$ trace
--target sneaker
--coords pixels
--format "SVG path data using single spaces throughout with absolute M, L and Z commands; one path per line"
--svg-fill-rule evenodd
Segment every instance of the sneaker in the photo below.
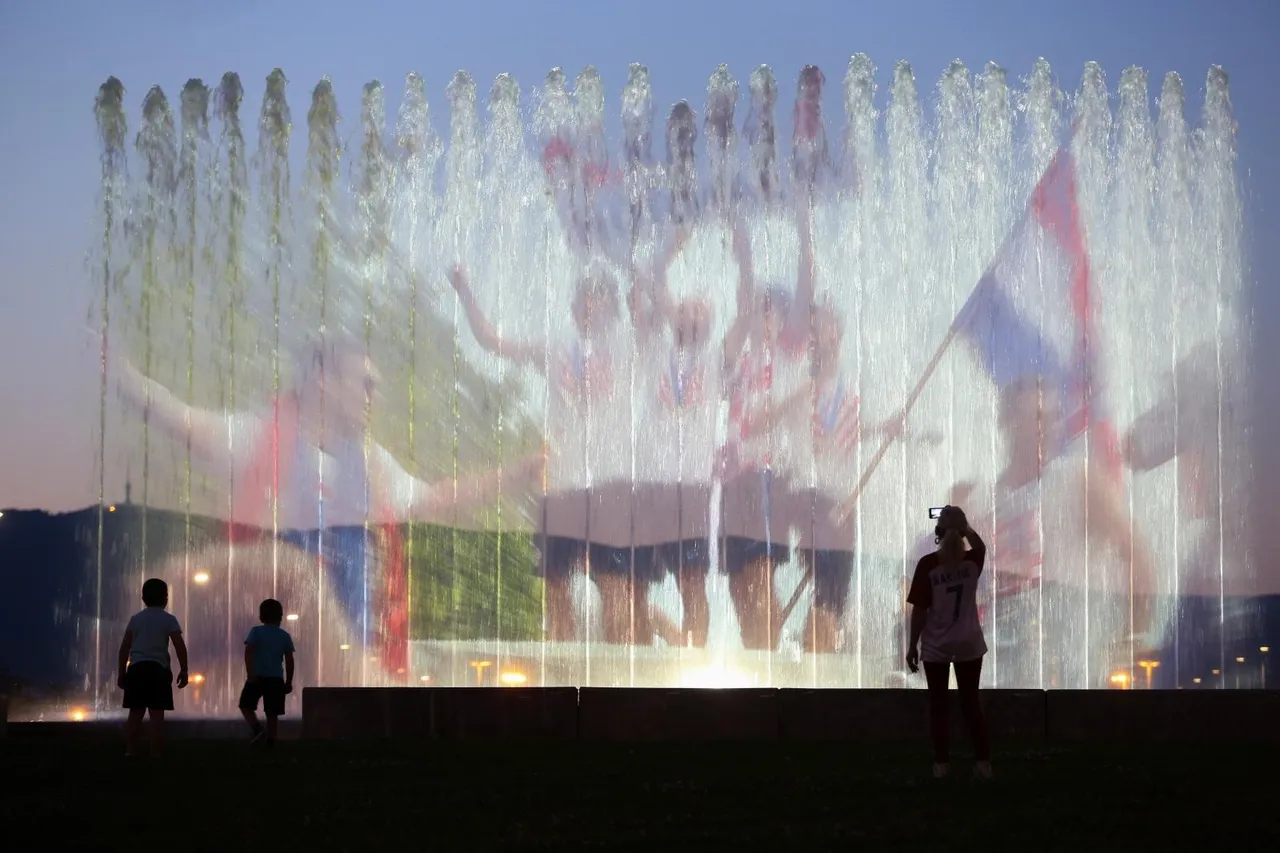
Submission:
M 949 763 L 941 763 L 935 762 L 933 765 L 933 775 L 935 779 L 939 779 L 947 777 L 949 775 L 950 767 Z
M 992 778 L 993 772 L 990 761 L 980 761 L 975 764 L 974 771 L 975 776 L 985 779 L 989 779 Z

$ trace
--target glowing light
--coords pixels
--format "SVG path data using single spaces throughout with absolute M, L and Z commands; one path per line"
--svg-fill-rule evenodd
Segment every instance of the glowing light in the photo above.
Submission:
M 204 683 L 205 679 L 204 675 L 200 673 L 196 673 L 191 675 L 189 679 L 190 683 L 197 685 Z
M 350 650 L 351 646 L 346 643 L 344 643 L 339 646 L 340 650 L 345 651 Z
M 1118 671 L 1110 674 L 1110 683 L 1122 689 L 1126 688 L 1130 680 L 1130 677 L 1128 673 L 1123 671 Z
M 4 514 L 1 510 L 0 513 L 0 518 L 2 518 Z
M 1215 676 L 1219 676 L 1220 674 L 1220 670 L 1218 669 L 1214 669 L 1210 672 Z
M 194 583 L 203 585 L 209 582 L 210 576 L 208 572 L 201 571 L 194 574 L 192 578 Z
M 681 684 L 685 687 L 707 689 L 727 689 L 748 687 L 752 684 L 748 674 L 739 671 L 713 666 L 684 673 Z
M 529 680 L 525 674 L 517 671 L 507 671 L 502 673 L 499 678 L 500 682 L 505 685 L 512 686 L 523 685 Z
M 1264 654 L 1269 652 L 1271 647 L 1267 646 L 1260 646 L 1259 651 Z
M 84 722 L 88 717 L 87 712 L 83 709 L 79 708 L 71 709 L 70 716 L 71 720 L 77 722 Z
M 291 613 L 286 616 L 286 620 L 292 622 L 296 622 L 299 618 L 298 614 Z
M 477 686 L 483 686 L 483 674 L 484 670 L 492 665 L 492 661 L 485 660 L 481 661 L 472 660 L 467 664 L 476 670 L 476 682 Z
M 1194 684 L 1200 684 L 1202 681 L 1201 677 L 1196 677 L 1192 679 Z
M 430 675 L 422 675 L 419 680 L 423 683 L 429 683 L 432 679 Z
M 116 506 L 112 505 L 111 504 L 108 508 L 108 512 L 115 512 L 116 510 Z
M 1236 662 L 1242 664 L 1245 662 L 1245 658 L 1241 656 L 1236 658 Z
M 398 668 L 397 670 L 397 674 L 405 674 L 406 671 L 405 668 Z

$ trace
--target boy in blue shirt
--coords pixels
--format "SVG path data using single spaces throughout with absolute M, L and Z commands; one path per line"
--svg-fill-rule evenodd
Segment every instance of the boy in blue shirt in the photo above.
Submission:
M 245 660 L 247 680 L 240 697 L 239 706 L 254 734 L 253 742 L 258 743 L 264 741 L 269 746 L 275 742 L 278 728 L 278 718 L 285 713 L 285 696 L 291 692 L 294 672 L 294 646 L 291 636 L 280 627 L 284 615 L 281 603 L 273 598 L 262 602 L 259 609 L 259 617 L 262 624 L 252 628 L 245 640 Z M 266 720 L 265 732 L 255 713 L 260 699 Z

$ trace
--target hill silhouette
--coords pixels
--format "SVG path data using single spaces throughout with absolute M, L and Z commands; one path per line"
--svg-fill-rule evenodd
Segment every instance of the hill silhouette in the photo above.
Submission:
M 68 690 L 84 689 L 93 667 L 95 628 L 100 617 L 103 666 L 111 670 L 124 621 L 140 606 L 138 597 L 147 564 L 224 540 L 229 535 L 225 521 L 201 516 L 187 517 L 180 513 L 125 504 L 101 514 L 101 573 L 99 569 L 99 512 L 97 506 L 57 515 L 37 510 L 5 510 L 0 525 L 0 674 L 6 682 Z M 538 557 L 534 538 L 528 534 L 467 531 L 415 523 L 404 528 L 412 539 L 410 636 L 414 639 L 479 639 L 500 636 L 514 640 L 535 640 L 541 637 L 541 580 L 534 574 Z M 270 535 L 253 527 L 236 530 L 238 541 Z

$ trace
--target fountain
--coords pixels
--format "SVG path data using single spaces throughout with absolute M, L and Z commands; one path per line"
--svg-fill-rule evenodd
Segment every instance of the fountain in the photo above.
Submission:
M 382 83 L 365 85 L 356 129 L 346 131 L 328 78 L 311 92 L 302 185 L 292 183 L 293 125 L 283 71 L 267 76 L 252 159 L 240 117 L 244 88 L 232 72 L 214 88 L 188 81 L 176 116 L 160 86 L 145 94 L 130 172 L 124 84 L 111 77 L 95 101 L 102 153 L 101 226 L 93 298 L 101 349 L 99 504 L 138 477 L 142 506 L 97 514 L 92 579 L 78 604 L 91 648 L 81 669 L 100 704 L 114 683 L 110 648 L 145 576 L 166 577 L 201 679 L 182 701 L 207 714 L 234 710 L 242 642 L 262 597 L 280 598 L 297 641 L 301 684 L 893 686 L 902 682 L 905 581 L 931 539 L 926 507 L 961 500 L 993 548 L 981 603 L 991 652 L 984 679 L 996 687 L 1089 688 L 1131 683 L 1146 654 L 1166 656 L 1174 682 L 1223 663 L 1232 597 L 1248 592 L 1254 567 L 1241 542 L 1249 465 L 1244 391 L 1249 328 L 1231 109 L 1226 73 L 1210 69 L 1200 121 L 1188 123 L 1181 78 L 1165 77 L 1153 116 L 1145 71 L 1125 69 L 1114 98 L 1101 68 L 1090 62 L 1074 94 L 1063 94 L 1044 59 L 1018 84 L 993 63 L 976 75 L 954 61 L 925 99 L 910 64 L 897 62 L 881 102 L 875 65 L 861 53 L 849 61 L 841 98 L 824 98 L 824 73 L 808 65 L 797 80 L 791 152 L 780 150 L 774 107 L 788 94 L 766 65 L 752 71 L 743 92 L 727 65 L 710 74 L 702 117 L 687 98 L 660 115 L 666 143 L 655 159 L 648 68 L 633 63 L 620 96 L 621 144 L 611 148 L 606 83 L 592 66 L 571 81 L 555 68 L 536 91 L 527 125 L 516 80 L 499 75 L 482 110 L 473 78 L 460 71 L 445 88 L 449 128 L 441 145 L 423 78 L 409 73 L 391 137 Z M 1020 271 L 1002 286 L 1051 347 L 1087 328 L 1089 428 L 1028 483 L 1012 483 L 1016 422 L 1034 426 L 1042 452 L 1062 424 L 1050 384 L 1019 414 L 982 367 L 981 348 L 1023 371 L 1048 369 L 1001 334 L 971 347 L 956 323 L 986 269 Z M 1086 248 L 1091 314 L 1055 311 L 1065 264 L 1053 252 L 1037 187 L 1069 192 Z M 1218 648 L 1210 661 L 1188 656 L 1189 597 L 1216 608 Z M 810 345 L 785 343 L 792 315 L 809 322 Z M 763 357 L 764 386 L 734 385 Z M 843 103 L 843 130 L 823 111 L 823 100 Z

